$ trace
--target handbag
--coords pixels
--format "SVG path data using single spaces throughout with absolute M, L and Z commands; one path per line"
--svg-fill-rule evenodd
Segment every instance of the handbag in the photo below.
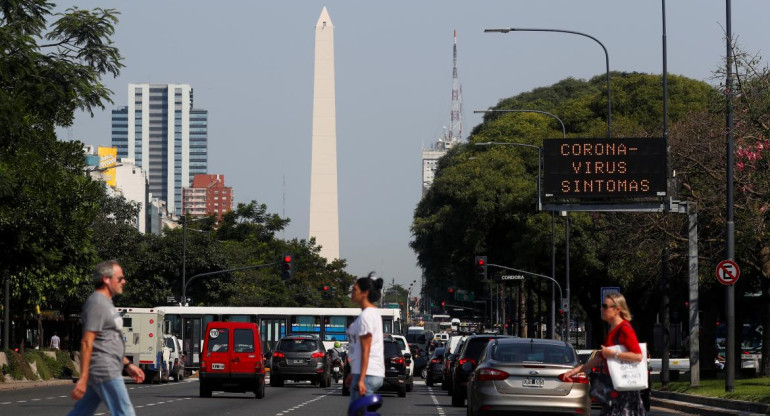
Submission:
M 607 360 L 607 365 L 615 390 L 620 391 L 628 391 L 643 390 L 648 387 L 647 365 L 646 361 L 647 353 L 647 348 L 646 343 L 640 343 L 641 353 L 643 358 L 640 362 L 629 361 L 611 358 Z M 615 351 L 626 352 L 625 346 L 620 345 L 616 345 L 612 347 Z
M 589 374 L 590 386 L 589 395 L 598 403 L 604 405 L 610 405 L 612 401 L 612 393 L 614 389 L 611 377 L 600 370 L 599 372 L 593 372 Z

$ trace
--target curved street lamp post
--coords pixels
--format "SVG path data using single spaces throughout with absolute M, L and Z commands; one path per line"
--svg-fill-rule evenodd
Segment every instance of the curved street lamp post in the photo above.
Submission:
M 484 33 L 498 33 L 521 32 L 525 31 L 534 32 L 548 32 L 572 34 L 578 35 L 592 39 L 602 47 L 605 55 L 607 94 L 608 103 L 607 108 L 608 113 L 607 120 L 607 137 L 611 139 L 611 89 L 609 58 L 608 52 L 604 44 L 594 37 L 585 33 L 575 31 L 558 29 L 528 28 L 515 28 L 484 29 Z

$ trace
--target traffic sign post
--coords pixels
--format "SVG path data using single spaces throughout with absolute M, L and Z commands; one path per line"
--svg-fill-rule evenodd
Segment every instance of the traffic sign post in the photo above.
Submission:
M 717 265 L 716 272 L 716 277 L 720 283 L 726 286 L 730 286 L 734 284 L 738 281 L 740 274 L 740 270 L 738 266 L 734 261 L 730 260 L 724 260 Z

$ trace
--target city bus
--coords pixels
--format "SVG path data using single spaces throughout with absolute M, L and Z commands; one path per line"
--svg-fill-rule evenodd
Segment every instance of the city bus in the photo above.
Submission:
M 200 366 L 200 358 L 206 325 L 213 321 L 254 322 L 259 326 L 263 352 L 271 352 L 282 337 L 289 335 L 314 334 L 320 337 L 327 349 L 332 347 L 335 341 L 347 342 L 346 328 L 361 314 L 361 308 L 270 307 L 221 307 L 205 306 L 199 307 L 177 306 L 164 306 L 155 308 L 163 312 L 168 323 L 169 333 L 181 339 L 186 357 L 186 370 L 197 370 Z M 383 320 L 383 331 L 387 334 L 402 334 L 401 309 L 390 309 L 378 308 Z

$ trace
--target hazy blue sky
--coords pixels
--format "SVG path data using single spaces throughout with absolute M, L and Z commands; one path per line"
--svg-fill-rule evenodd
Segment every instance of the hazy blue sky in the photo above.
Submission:
M 115 105 L 92 117 L 81 114 L 71 128 L 59 131 L 62 139 L 77 139 L 89 144 L 110 145 L 110 109 L 127 104 L 127 83 L 188 83 L 193 86 L 195 106 L 209 110 L 209 172 L 224 174 L 239 203 L 256 200 L 267 204 L 269 210 L 292 220 L 283 238 L 308 238 L 314 27 L 324 5 L 328 10 L 335 28 L 336 95 L 341 256 L 348 259 L 348 272 L 361 276 L 371 270 L 406 286 L 421 275 L 409 245 L 412 215 L 421 195 L 421 149 L 435 140 L 449 123 L 453 29 L 458 30 L 459 76 L 464 92 L 464 130 L 466 134 L 481 120 L 473 111 L 494 105 L 501 99 L 570 77 L 586 79 L 605 72 L 604 55 L 598 44 L 582 36 L 548 33 L 484 34 L 483 29 L 505 27 L 556 28 L 588 33 L 607 45 L 612 70 L 661 73 L 661 1 L 648 0 L 556 0 L 460 1 L 440 0 L 398 1 L 182 1 L 134 0 L 130 1 L 77 1 L 79 8 L 116 8 L 122 12 L 114 40 L 126 59 L 121 77 L 104 81 L 114 92 Z M 725 0 L 671 0 L 667 1 L 668 72 L 714 83 L 710 74 L 723 64 Z M 733 0 L 733 35 L 746 50 L 765 53 L 770 39 L 766 23 L 770 12 L 769 0 Z M 60 11 L 71 5 L 60 1 Z

